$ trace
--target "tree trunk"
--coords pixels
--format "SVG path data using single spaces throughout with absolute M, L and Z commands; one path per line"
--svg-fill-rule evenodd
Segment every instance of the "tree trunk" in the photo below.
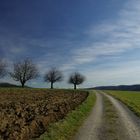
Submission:
M 20 83 L 22 84 L 22 88 L 24 88 L 25 83 L 24 82 Z
M 51 89 L 53 89 L 53 82 L 51 82 Z
M 76 84 L 74 84 L 74 88 L 76 91 Z

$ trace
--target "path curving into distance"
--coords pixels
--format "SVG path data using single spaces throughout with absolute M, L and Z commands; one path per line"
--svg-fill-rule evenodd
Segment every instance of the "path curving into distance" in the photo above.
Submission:
M 128 107 L 116 99 L 111 96 L 106 94 L 102 92 L 112 103 L 115 107 L 120 116 L 121 121 L 123 126 L 125 130 L 125 132 L 128 136 L 130 140 L 140 140 L 140 118 L 136 116 L 133 112 L 128 109 Z
M 107 94 L 102 91 L 95 91 L 97 96 L 96 103 L 91 112 L 91 113 L 79 130 L 76 135 L 71 139 L 74 140 L 140 140 L 140 118 L 136 116 L 133 112 L 128 109 L 128 107 L 113 97 Z

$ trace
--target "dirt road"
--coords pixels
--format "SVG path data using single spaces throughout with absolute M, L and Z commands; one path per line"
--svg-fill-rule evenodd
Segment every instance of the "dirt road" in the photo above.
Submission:
M 87 119 L 83 125 L 80 129 L 79 131 L 74 138 L 74 140 L 96 140 L 98 139 L 98 135 L 97 134 L 99 130 L 98 130 L 100 127 L 102 119 L 103 112 L 102 97 L 100 94 L 96 94 L 97 97 L 95 106 L 94 107 L 90 115 Z
M 140 118 L 139 118 L 122 103 L 116 99 L 105 93 L 101 91 L 96 91 L 96 94 L 97 98 L 96 103 L 90 115 L 87 119 L 83 125 L 79 130 L 72 140 L 140 140 Z

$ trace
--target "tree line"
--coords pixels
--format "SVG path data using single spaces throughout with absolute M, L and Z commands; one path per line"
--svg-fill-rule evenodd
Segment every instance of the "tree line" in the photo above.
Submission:
M 7 75 L 10 75 L 11 78 L 16 81 L 20 82 L 22 87 L 24 88 L 27 81 L 29 81 L 33 79 L 36 79 L 39 75 L 39 71 L 36 64 L 30 59 L 28 58 L 21 61 L 19 61 L 13 64 L 13 70 L 9 72 L 8 72 L 7 68 L 7 64 L 1 58 L 0 61 L 0 78 L 2 78 Z M 44 81 L 50 83 L 51 85 L 50 89 L 51 88 L 52 90 L 54 86 L 54 83 L 62 81 L 64 78 L 62 71 L 56 68 L 52 68 L 46 72 L 44 76 Z M 78 84 L 79 85 L 82 84 L 85 80 L 85 76 L 84 76 L 78 72 L 74 72 L 69 76 L 68 80 L 68 84 L 69 83 L 74 85 L 74 89 L 76 89 Z

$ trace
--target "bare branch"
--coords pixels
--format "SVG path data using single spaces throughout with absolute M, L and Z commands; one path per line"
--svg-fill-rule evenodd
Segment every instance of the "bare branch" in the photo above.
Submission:
M 45 75 L 44 78 L 45 83 L 46 82 L 50 82 L 51 83 L 51 87 L 53 90 L 53 84 L 56 82 L 62 81 L 63 79 L 63 77 L 62 72 L 55 68 L 51 68 Z
M 77 72 L 73 73 L 72 73 L 69 78 L 68 82 L 71 84 L 74 84 L 74 89 L 76 89 L 76 86 L 83 83 L 85 81 L 85 77 L 79 73 Z
M 20 62 L 18 62 L 14 64 L 14 68 L 13 72 L 10 73 L 11 77 L 16 81 L 19 81 L 22 85 L 23 88 L 25 84 L 25 83 L 30 80 L 37 78 L 39 74 L 38 70 L 35 64 L 29 59 L 26 59 Z

